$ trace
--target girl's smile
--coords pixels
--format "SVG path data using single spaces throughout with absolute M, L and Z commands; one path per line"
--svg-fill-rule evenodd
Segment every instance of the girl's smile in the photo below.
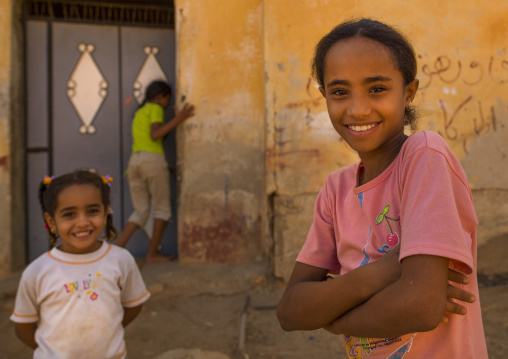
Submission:
M 58 205 L 52 218 L 48 213 L 44 213 L 45 218 L 50 227 L 58 232 L 62 243 L 60 249 L 65 252 L 79 254 L 89 253 L 97 250 L 100 246 L 98 239 L 101 234 L 105 224 L 107 213 L 102 203 L 100 191 L 92 185 L 87 184 L 71 185 L 63 189 L 59 194 L 57 200 Z
M 346 125 L 347 127 L 356 132 L 364 132 L 378 125 L 377 122 L 376 124 L 364 125 L 363 126 L 357 125 Z
M 346 128 L 346 130 L 350 131 L 352 135 L 360 136 L 365 135 L 367 135 L 373 131 L 368 131 L 372 129 L 379 125 L 379 123 L 372 123 L 370 124 L 356 124 L 344 125 Z

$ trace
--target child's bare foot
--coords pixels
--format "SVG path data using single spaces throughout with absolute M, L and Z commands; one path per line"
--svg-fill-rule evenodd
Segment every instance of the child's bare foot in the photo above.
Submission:
M 161 253 L 157 253 L 153 255 L 147 254 L 147 255 L 145 259 L 145 262 L 149 263 L 160 262 L 164 262 L 173 260 L 175 257 L 172 255 L 165 255 Z

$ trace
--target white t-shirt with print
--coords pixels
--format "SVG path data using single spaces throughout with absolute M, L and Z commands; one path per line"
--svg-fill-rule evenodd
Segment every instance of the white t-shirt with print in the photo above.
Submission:
M 23 273 L 18 289 L 14 311 L 10 319 L 18 323 L 29 323 L 38 322 L 35 338 L 38 346 L 34 353 L 34 358 L 124 358 L 126 354 L 122 321 L 124 313 L 123 307 L 135 307 L 145 302 L 150 295 L 146 288 L 138 268 L 133 257 L 126 249 L 104 242 L 97 251 L 85 254 L 70 254 L 54 248 L 39 257 L 28 266 Z

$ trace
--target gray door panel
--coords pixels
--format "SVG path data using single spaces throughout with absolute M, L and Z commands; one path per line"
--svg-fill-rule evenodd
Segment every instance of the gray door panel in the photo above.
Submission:
M 28 126 L 26 135 L 27 145 L 28 149 L 39 148 L 46 148 L 49 146 L 48 131 L 49 127 L 48 116 L 48 106 L 49 106 L 47 93 L 48 87 L 48 59 L 45 55 L 48 47 L 48 23 L 41 21 L 28 21 L 26 25 L 27 37 L 26 48 L 26 67 L 27 85 L 26 89 L 27 99 L 27 109 L 26 113 Z

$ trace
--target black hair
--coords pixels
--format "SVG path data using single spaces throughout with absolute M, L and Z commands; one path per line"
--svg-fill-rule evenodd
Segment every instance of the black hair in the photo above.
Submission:
M 339 41 L 356 37 L 366 37 L 378 42 L 388 48 L 398 69 L 403 74 L 404 85 L 407 85 L 415 79 L 417 72 L 417 64 L 415 52 L 411 44 L 403 34 L 394 28 L 378 21 L 366 18 L 345 21 L 334 28 L 320 40 L 315 49 L 315 53 L 312 62 L 312 74 L 321 87 L 324 87 L 324 72 L 326 63 L 326 55 L 333 45 Z M 414 132 L 417 128 L 418 111 L 412 106 L 405 108 L 404 125 L 410 125 Z
M 151 82 L 146 89 L 145 93 L 145 97 L 143 101 L 140 106 L 141 107 L 142 106 L 148 101 L 154 100 L 157 96 L 161 95 L 163 96 L 172 95 L 172 88 L 167 82 L 159 80 L 155 81 Z
M 45 181 L 41 182 L 39 188 L 39 199 L 43 213 L 48 213 L 52 218 L 58 205 L 58 196 L 62 190 L 72 185 L 76 185 L 89 184 L 99 189 L 101 196 L 102 203 L 105 209 L 110 207 L 110 187 L 105 182 L 102 177 L 97 174 L 87 170 L 79 170 L 62 175 L 52 180 L 50 184 L 45 184 Z M 109 242 L 117 238 L 118 232 L 114 226 L 112 213 L 108 213 L 106 224 L 106 236 Z M 50 228 L 47 229 L 52 247 L 56 244 L 57 234 L 51 232 Z

